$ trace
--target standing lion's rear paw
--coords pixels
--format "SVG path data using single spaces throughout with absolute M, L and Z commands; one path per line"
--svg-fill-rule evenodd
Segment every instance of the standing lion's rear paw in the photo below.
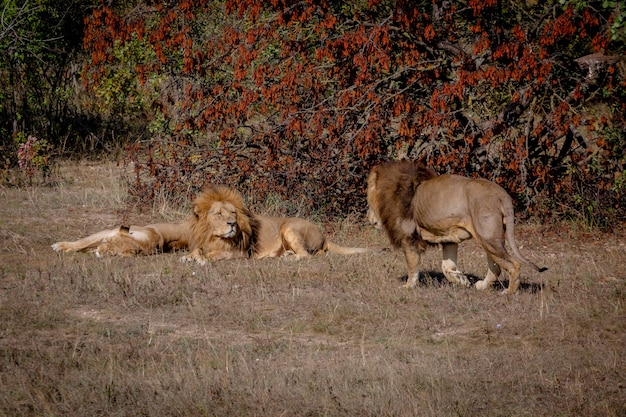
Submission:
M 491 285 L 491 282 L 487 282 L 484 280 L 480 280 L 475 283 L 475 285 L 476 289 L 480 290 L 484 290 L 488 289 Z
M 451 275 L 452 279 L 447 280 L 454 284 L 458 285 L 462 287 L 471 287 L 472 285 L 469 281 L 465 275 L 460 272 L 457 271 L 453 271 Z
M 456 276 L 458 280 L 458 284 L 461 286 L 467 287 L 471 287 L 471 283 L 467 277 L 463 274 L 457 274 Z

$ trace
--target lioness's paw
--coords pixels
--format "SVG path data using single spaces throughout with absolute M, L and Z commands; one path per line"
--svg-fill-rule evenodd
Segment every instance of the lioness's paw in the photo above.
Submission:
M 66 252 L 70 251 L 70 248 L 68 246 L 68 242 L 58 242 L 51 245 L 52 249 L 56 252 Z

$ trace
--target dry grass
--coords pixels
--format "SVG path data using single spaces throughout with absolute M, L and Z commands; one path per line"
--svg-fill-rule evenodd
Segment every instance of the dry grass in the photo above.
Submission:
M 118 184 L 119 170 L 113 166 L 66 165 L 62 169 L 63 182 L 53 188 L 0 188 L 0 375 L 0 415 L 13 416 L 187 416 L 304 416 L 626 416 L 626 361 L 625 350 L 626 248 L 624 235 L 594 236 L 558 231 L 558 227 L 520 226 L 517 235 L 525 255 L 551 269 L 540 276 L 526 269 L 527 280 L 520 293 L 511 297 L 441 284 L 439 251 L 430 249 L 423 264 L 431 277 L 413 291 L 398 289 L 405 264 L 399 252 L 344 257 L 334 254 L 297 262 L 280 259 L 257 261 L 225 261 L 202 267 L 180 263 L 176 254 L 130 259 L 96 259 L 92 254 L 56 255 L 48 246 L 56 240 L 71 239 L 126 221 L 143 223 L 175 217 L 165 203 L 148 213 L 137 213 L 124 205 L 125 190 Z M 384 235 L 353 220 L 325 226 L 337 243 L 387 245 Z M 486 270 L 484 256 L 473 243 L 465 243 L 460 250 L 461 268 L 479 277 Z

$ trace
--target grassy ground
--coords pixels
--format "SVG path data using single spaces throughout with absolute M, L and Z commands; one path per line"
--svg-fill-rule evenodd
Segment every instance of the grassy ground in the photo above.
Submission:
M 62 181 L 54 187 L 0 189 L 0 416 L 337 416 L 626 416 L 626 272 L 626 239 L 623 232 L 612 235 L 579 234 L 557 226 L 519 225 L 516 234 L 523 253 L 537 263 L 551 268 L 542 274 L 523 268 L 524 286 L 516 296 L 453 287 L 441 281 L 439 249 L 428 250 L 423 264 L 428 275 L 415 290 L 399 289 L 405 261 L 399 251 L 355 256 L 326 255 L 305 260 L 222 261 L 205 267 L 180 263 L 178 254 L 128 259 L 98 259 L 89 254 L 56 255 L 49 245 L 58 240 L 69 240 L 125 222 L 144 223 L 182 218 L 164 202 L 143 213 L 124 204 L 124 191 L 115 165 L 65 165 L 60 172 Z M 355 245 L 387 245 L 385 235 L 354 219 L 323 226 L 336 243 Z M 486 272 L 486 258 L 472 241 L 460 246 L 460 267 L 476 277 Z

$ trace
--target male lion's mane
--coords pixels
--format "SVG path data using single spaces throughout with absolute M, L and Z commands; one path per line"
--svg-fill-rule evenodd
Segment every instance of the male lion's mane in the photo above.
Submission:
M 191 233 L 189 245 L 189 251 L 199 250 L 204 254 L 215 252 L 239 252 L 248 257 L 252 255 L 256 241 L 257 231 L 257 223 L 244 202 L 242 195 L 232 188 L 222 185 L 209 185 L 202 190 L 193 203 L 193 213 L 191 221 Z M 212 225 L 202 214 L 207 213 L 216 202 L 227 202 L 233 205 L 237 212 L 237 231 L 233 237 L 227 238 L 216 236 L 212 230 Z
M 404 160 L 402 161 L 386 162 L 374 168 L 370 179 L 376 183 L 376 192 L 372 195 L 373 203 L 392 245 L 396 248 L 400 248 L 407 237 L 411 240 L 411 244 L 423 250 L 428 245 L 421 238 L 418 228 L 413 219 L 412 201 L 419 183 L 437 176 L 434 170 L 420 163 Z M 414 230 L 408 236 L 407 223 L 414 223 Z

